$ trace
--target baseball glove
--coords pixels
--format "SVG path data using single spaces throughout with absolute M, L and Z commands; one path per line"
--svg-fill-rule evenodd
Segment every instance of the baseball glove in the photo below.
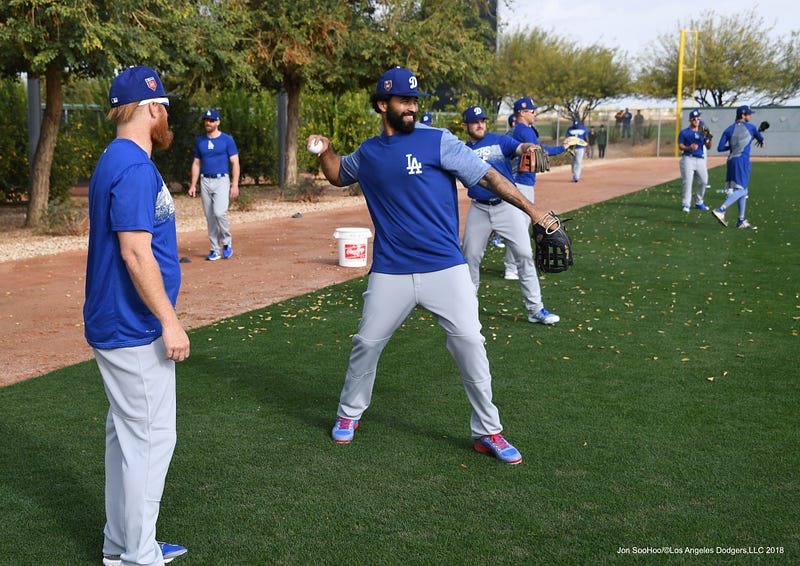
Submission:
M 762 121 L 759 125 L 758 130 L 759 132 L 763 132 L 770 128 L 770 123 L 766 121 Z
M 713 139 L 713 135 L 710 131 L 710 130 L 707 126 L 703 126 L 701 131 L 703 135 L 706 140 L 711 140 Z
M 564 145 L 572 147 L 577 146 L 586 147 L 588 144 L 588 142 L 576 136 L 567 136 L 564 140 Z
M 521 157 L 518 169 L 519 172 L 527 172 L 542 173 L 550 170 L 549 156 L 543 148 L 537 147 L 530 151 L 524 152 Z
M 567 270 L 573 263 L 573 255 L 571 241 L 567 233 L 564 223 L 551 211 L 532 225 L 532 235 L 535 245 L 535 263 L 538 270 L 547 273 L 557 273 Z M 554 228 L 557 223 L 558 227 Z

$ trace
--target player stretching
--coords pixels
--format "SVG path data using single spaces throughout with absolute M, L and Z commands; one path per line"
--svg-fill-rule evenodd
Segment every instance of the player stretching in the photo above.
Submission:
M 478 315 L 478 301 L 459 242 L 459 222 L 456 177 L 466 186 L 480 184 L 540 221 L 552 220 L 548 214 L 543 217 L 515 187 L 447 130 L 431 128 L 415 123 L 419 97 L 429 95 L 418 91 L 417 77 L 409 70 L 398 67 L 388 71 L 381 77 L 371 98 L 372 107 L 381 117 L 384 132 L 363 142 L 355 152 L 346 156 L 337 155 L 326 137 L 313 135 L 308 138 L 309 147 L 321 142 L 320 163 L 324 175 L 336 187 L 358 182 L 363 190 L 375 230 L 374 253 L 358 333 L 353 336 L 353 346 L 338 409 L 338 417 L 332 431 L 333 441 L 344 444 L 351 442 L 360 419 L 370 403 L 379 358 L 390 337 L 418 304 L 432 312 L 447 335 L 447 347 L 458 367 L 472 410 L 470 425 L 475 449 L 492 454 L 505 463 L 516 464 L 522 461 L 521 453 L 504 439 L 497 408 L 492 402 L 491 377 Z
M 736 122 L 723 131 L 718 146 L 718 152 L 729 151 L 726 176 L 726 190 L 732 191 L 720 207 L 711 211 L 712 215 L 724 226 L 728 226 L 725 217 L 725 210 L 736 201 L 738 205 L 739 215 L 736 227 L 742 229 L 753 229 L 757 228 L 746 220 L 745 215 L 751 169 L 750 154 L 751 144 L 754 138 L 758 146 L 763 147 L 765 143 L 764 136 L 750 121 L 753 111 L 746 104 L 736 109 Z

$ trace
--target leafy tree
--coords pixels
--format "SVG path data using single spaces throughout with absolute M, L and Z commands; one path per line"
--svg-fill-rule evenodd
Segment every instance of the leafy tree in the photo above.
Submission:
M 26 98 L 23 86 L 19 80 L 9 79 L 0 80 L 0 140 L 2 140 L 2 151 L 0 151 L 0 202 L 10 201 L 20 202 L 26 191 L 29 175 L 29 165 L 26 142 L 27 138 L 26 117 Z
M 558 106 L 566 115 L 584 121 L 590 112 L 604 102 L 627 93 L 630 85 L 630 75 L 624 58 L 618 50 L 594 45 L 583 47 L 569 40 L 534 27 L 532 31 L 518 31 L 501 37 L 491 82 L 497 95 L 507 97 L 508 102 L 523 96 L 531 96 L 539 106 L 548 109 Z
M 341 93 L 374 86 L 382 72 L 396 64 L 414 70 L 429 90 L 438 84 L 464 85 L 479 80 L 491 53 L 481 39 L 481 30 L 470 26 L 485 0 L 255 0 L 250 2 L 252 20 L 248 35 L 248 58 L 262 86 L 271 89 L 283 89 L 287 95 L 286 184 L 297 184 L 297 153 L 301 94 L 304 89 L 319 90 Z
M 166 86 L 180 86 L 183 91 L 195 88 L 215 70 L 225 69 L 228 76 L 247 78 L 247 68 L 239 62 L 236 31 L 242 22 L 242 1 L 213 1 L 214 12 L 203 4 L 185 0 L 103 0 L 92 2 L 81 0 L 0 0 L 0 76 L 14 76 L 21 73 L 44 79 L 46 106 L 34 159 L 26 225 L 33 226 L 40 223 L 46 211 L 50 188 L 50 175 L 62 112 L 64 84 L 74 78 L 112 76 L 116 70 L 129 65 L 145 64 L 161 71 Z
M 800 42 L 796 31 L 787 39 L 776 37 L 754 8 L 745 13 L 721 16 L 712 11 L 702 13 L 700 18 L 680 23 L 675 33 L 660 35 L 645 51 L 639 60 L 641 71 L 636 82 L 637 90 L 647 96 L 675 100 L 678 80 L 678 64 L 680 53 L 680 29 L 698 31 L 696 52 L 694 34 L 687 33 L 684 50 L 684 68 L 690 67 L 696 58 L 697 66 L 695 74 L 684 70 L 683 96 L 692 98 L 699 106 L 717 106 L 734 105 L 741 100 L 746 100 L 751 104 L 779 104 L 797 95 L 800 90 Z

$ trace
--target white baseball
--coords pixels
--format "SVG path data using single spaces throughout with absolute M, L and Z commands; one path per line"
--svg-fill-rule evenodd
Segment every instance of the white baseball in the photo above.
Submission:
M 318 154 L 322 151 L 323 145 L 323 143 L 319 140 L 315 140 L 315 141 L 310 143 L 307 147 L 308 151 L 314 154 Z

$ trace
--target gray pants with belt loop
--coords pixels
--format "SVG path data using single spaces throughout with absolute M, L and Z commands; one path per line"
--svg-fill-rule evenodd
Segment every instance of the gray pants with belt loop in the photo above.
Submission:
M 219 253 L 222 246 L 230 246 L 232 241 L 227 215 L 230 198 L 230 177 L 226 175 L 218 178 L 200 177 L 201 197 L 208 228 L 208 233 L 212 251 Z

